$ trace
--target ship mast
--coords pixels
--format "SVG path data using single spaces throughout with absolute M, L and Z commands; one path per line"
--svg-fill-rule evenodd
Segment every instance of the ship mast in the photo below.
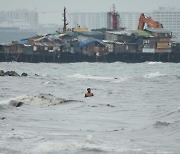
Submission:
M 63 29 L 63 33 L 65 33 L 67 29 L 67 25 L 68 25 L 66 17 L 66 7 L 64 7 L 63 20 L 64 24 Z

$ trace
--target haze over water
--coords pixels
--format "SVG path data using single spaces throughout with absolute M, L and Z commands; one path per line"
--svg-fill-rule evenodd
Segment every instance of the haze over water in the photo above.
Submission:
M 20 74 L 24 72 L 28 73 L 29 77 L 0 77 L 0 153 L 15 154 L 66 154 L 70 153 L 81 154 L 93 154 L 97 153 L 118 154 L 178 154 L 180 150 L 180 122 L 179 118 L 180 114 L 180 97 L 179 93 L 180 89 L 180 64 L 172 63 L 149 62 L 133 64 L 122 63 L 118 62 L 114 63 L 80 63 L 58 64 L 38 63 L 40 64 L 20 63 L 13 62 L 11 63 L 0 63 L 0 69 L 7 71 L 13 70 Z M 95 96 L 90 98 L 84 98 L 84 94 L 89 86 Z M 11 100 L 20 101 L 24 104 L 19 107 L 15 107 L 9 104 Z

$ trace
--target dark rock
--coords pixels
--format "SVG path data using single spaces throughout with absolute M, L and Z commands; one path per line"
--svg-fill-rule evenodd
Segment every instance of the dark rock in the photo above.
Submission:
M 1 120 L 5 120 L 7 118 L 3 117 L 2 116 Z
M 116 129 L 114 130 L 112 131 L 120 131 Z
M 18 101 L 14 100 L 11 100 L 9 103 L 10 105 L 15 107 L 19 107 L 23 105 L 23 102 Z
M 22 73 L 21 76 L 28 76 L 28 74 L 26 73 Z
M 3 70 L 0 70 L 0 76 L 4 76 L 5 75 Z
M 115 107 L 115 106 L 108 104 L 106 105 L 110 107 Z
M 4 75 L 11 76 L 21 76 L 19 74 L 14 71 L 8 71 L 4 73 L 6 74 Z

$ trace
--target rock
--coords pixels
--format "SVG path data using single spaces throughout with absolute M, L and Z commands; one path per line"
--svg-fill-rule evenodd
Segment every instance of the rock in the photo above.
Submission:
M 17 72 L 13 71 L 9 71 L 5 72 L 2 70 L 0 70 L 0 76 L 20 76 Z M 28 76 L 28 74 L 23 72 L 21 75 L 22 76 Z
M 108 104 L 106 105 L 110 107 L 115 107 L 115 106 Z
M 21 76 L 28 76 L 28 74 L 26 73 L 22 73 Z
M 14 100 L 11 100 L 9 103 L 9 105 L 16 107 L 19 107 L 23 105 L 23 102 Z
M 5 120 L 7 118 L 3 117 L 2 116 L 1 120 Z
M 14 71 L 8 71 L 4 73 L 6 74 L 4 75 L 11 76 L 21 76 L 19 74 Z
M 5 75 L 3 70 L 0 70 L 0 76 L 4 76 Z

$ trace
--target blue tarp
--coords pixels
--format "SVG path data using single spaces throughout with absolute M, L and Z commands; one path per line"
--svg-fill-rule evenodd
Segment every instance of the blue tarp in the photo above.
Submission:
M 101 44 L 102 44 L 104 43 L 100 40 L 95 39 L 93 40 L 87 40 L 80 43 L 80 47 L 83 47 L 93 42 L 97 42 Z
M 24 45 L 22 44 L 27 44 L 27 40 L 22 40 L 18 41 L 18 43 L 19 44 Z
M 80 47 L 83 47 L 95 41 L 93 40 L 87 40 L 85 41 L 80 43 Z

